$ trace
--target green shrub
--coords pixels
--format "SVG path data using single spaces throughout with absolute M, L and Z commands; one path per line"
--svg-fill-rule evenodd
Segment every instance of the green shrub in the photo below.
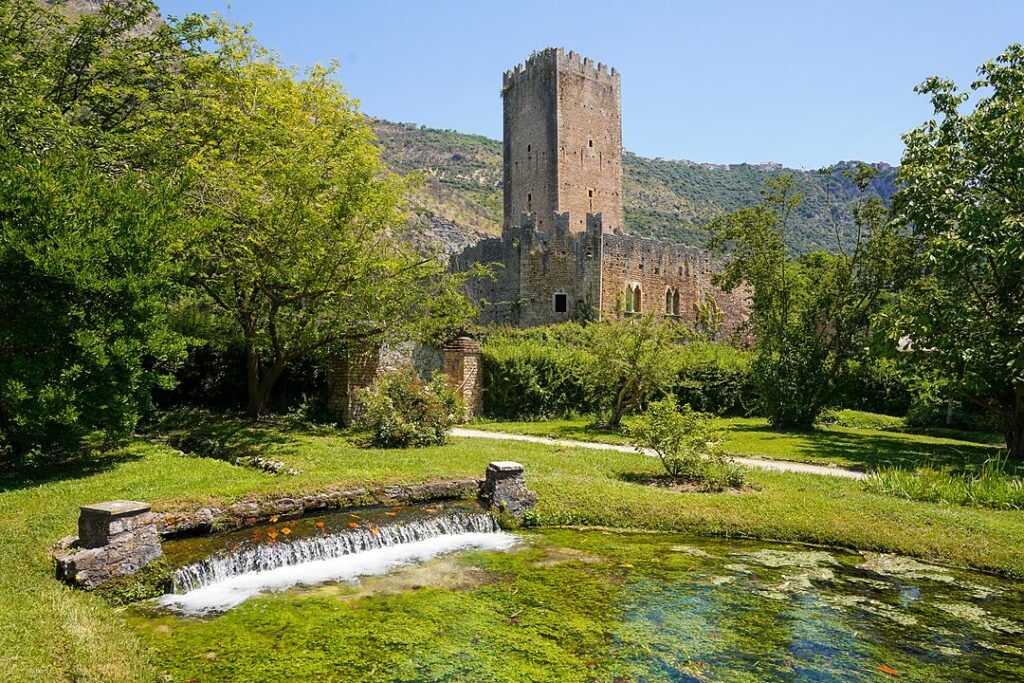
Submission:
M 654 450 L 671 478 L 698 484 L 706 491 L 720 491 L 727 488 L 742 486 L 744 479 L 743 469 L 724 456 L 717 438 L 714 417 L 695 411 L 688 405 L 679 406 L 673 395 L 652 403 L 643 414 L 625 428 L 626 435 L 639 447 Z
M 864 488 L 871 492 L 914 500 L 999 509 L 1024 510 L 1024 477 L 1006 472 L 1006 458 L 996 458 L 986 462 L 976 474 L 926 467 L 909 470 L 894 468 L 886 468 L 871 474 L 864 484 Z
M 836 403 L 844 408 L 896 416 L 906 415 L 914 396 L 911 379 L 903 372 L 894 360 L 887 358 L 867 358 L 860 360 L 848 360 L 838 389 Z
M 455 424 L 463 420 L 465 415 L 465 406 L 455 389 L 449 385 L 441 373 L 435 373 L 430 382 L 424 382 L 411 371 L 386 374 L 378 378 L 374 385 L 359 392 L 360 415 L 358 425 L 369 432 L 369 444 L 381 448 L 402 448 L 440 445 L 446 442 L 448 430 Z
M 541 419 L 592 413 L 596 406 L 587 388 L 585 368 L 588 360 L 588 352 L 581 340 L 583 336 L 582 329 L 577 325 L 547 327 L 542 331 L 516 331 L 506 330 L 490 336 L 483 345 L 484 397 L 484 411 L 488 416 L 510 419 Z
M 672 391 L 680 404 L 689 404 L 696 410 L 723 415 L 746 415 L 756 402 L 756 394 L 751 373 L 751 354 L 722 344 L 708 343 L 690 343 L 678 348 L 674 354 L 676 371 Z
M 588 378 L 587 366 L 593 363 L 592 336 L 596 327 L 570 323 L 526 330 L 501 329 L 485 335 L 483 346 L 484 380 L 484 413 L 493 418 L 528 420 L 545 419 L 595 413 L 602 404 L 603 390 Z M 667 390 L 676 396 L 680 404 L 688 403 L 698 410 L 723 415 L 747 414 L 757 401 L 750 370 L 751 354 L 722 344 L 695 342 L 672 347 L 666 364 L 672 375 Z

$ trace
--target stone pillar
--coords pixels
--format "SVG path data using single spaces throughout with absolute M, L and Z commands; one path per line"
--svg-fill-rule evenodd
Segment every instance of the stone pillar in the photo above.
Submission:
M 377 375 L 380 359 L 380 345 L 375 343 L 355 343 L 348 346 L 332 357 L 328 364 L 328 411 L 344 426 L 350 426 L 358 415 L 357 391 L 361 388 L 370 387 Z
M 86 588 L 93 588 L 115 576 L 135 573 L 145 565 L 163 555 L 156 526 L 150 515 L 150 505 L 132 501 L 117 500 L 80 507 L 79 536 L 64 538 L 55 554 L 58 577 Z
M 442 370 L 449 383 L 457 389 L 466 406 L 466 420 L 482 413 L 483 385 L 481 348 L 479 342 L 471 338 L 463 336 L 456 339 L 445 346 L 443 350 Z
M 486 471 L 486 477 L 481 494 L 488 507 L 507 510 L 512 514 L 520 518 L 527 510 L 533 509 L 536 504 L 536 494 L 527 488 L 523 464 L 509 461 L 496 461 L 490 463 Z

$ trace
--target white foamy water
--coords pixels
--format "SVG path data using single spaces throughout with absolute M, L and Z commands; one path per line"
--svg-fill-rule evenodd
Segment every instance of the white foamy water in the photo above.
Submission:
M 201 614 L 225 611 L 261 593 L 283 590 L 298 585 L 314 585 L 330 581 L 352 581 L 364 576 L 380 575 L 400 566 L 426 561 L 442 554 L 468 549 L 503 550 L 516 543 L 515 537 L 500 531 L 490 515 L 454 515 L 418 522 L 379 528 L 378 533 L 372 534 L 363 530 L 259 547 L 238 553 L 219 556 L 179 569 L 175 577 L 176 593 L 164 595 L 158 603 L 185 614 Z

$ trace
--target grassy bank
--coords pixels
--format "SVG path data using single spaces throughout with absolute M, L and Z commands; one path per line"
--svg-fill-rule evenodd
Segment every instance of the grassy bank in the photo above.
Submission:
M 820 476 L 750 472 L 750 482 L 760 490 L 746 494 L 675 494 L 630 482 L 634 475 L 656 472 L 658 462 L 638 455 L 479 440 L 458 440 L 446 447 L 403 451 L 363 450 L 333 430 L 267 427 L 234 432 L 234 440 L 260 445 L 266 454 L 302 471 L 298 476 L 274 475 L 205 458 L 184 458 L 166 446 L 142 443 L 88 462 L 47 471 L 7 474 L 0 481 L 0 668 L 15 681 L 135 681 L 155 678 L 149 655 L 119 612 L 96 597 L 54 582 L 47 549 L 62 536 L 74 532 L 79 504 L 119 498 L 150 501 L 157 510 L 250 496 L 277 496 L 350 485 L 384 485 L 481 474 L 489 461 L 515 459 L 526 464 L 529 482 L 538 492 L 541 522 L 552 525 L 599 525 L 792 540 L 904 553 L 939 561 L 1024 577 L 1024 514 L 955 507 L 890 498 L 863 492 L 855 482 Z M 849 443 L 849 463 L 857 453 L 863 463 L 885 436 L 896 450 L 907 435 L 847 429 L 828 437 Z M 763 443 L 766 456 L 780 455 L 777 444 L 816 437 L 773 434 L 755 423 L 742 436 L 751 450 Z

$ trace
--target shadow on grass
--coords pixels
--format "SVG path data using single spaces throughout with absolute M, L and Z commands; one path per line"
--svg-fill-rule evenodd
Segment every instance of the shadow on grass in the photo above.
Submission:
M 55 482 L 85 478 L 112 470 L 122 464 L 141 459 L 144 454 L 121 450 L 107 452 L 87 451 L 77 456 L 40 464 L 23 464 L 5 465 L 0 476 L 0 493 L 33 487 Z
M 817 429 L 812 430 L 784 431 L 764 425 L 731 425 L 729 433 L 755 435 L 768 447 L 764 450 L 781 459 L 787 459 L 787 451 L 805 460 L 826 463 L 840 462 L 857 469 L 871 470 L 887 466 L 910 468 L 925 466 L 961 470 L 978 468 L 988 460 L 998 455 L 999 450 L 996 446 L 973 443 L 933 443 L 909 434 L 893 433 L 889 435 L 859 431 L 847 433 L 842 431 Z M 775 440 L 790 441 L 779 448 L 771 448 L 770 443 Z M 756 444 L 752 444 L 751 456 L 765 455 L 756 451 Z

